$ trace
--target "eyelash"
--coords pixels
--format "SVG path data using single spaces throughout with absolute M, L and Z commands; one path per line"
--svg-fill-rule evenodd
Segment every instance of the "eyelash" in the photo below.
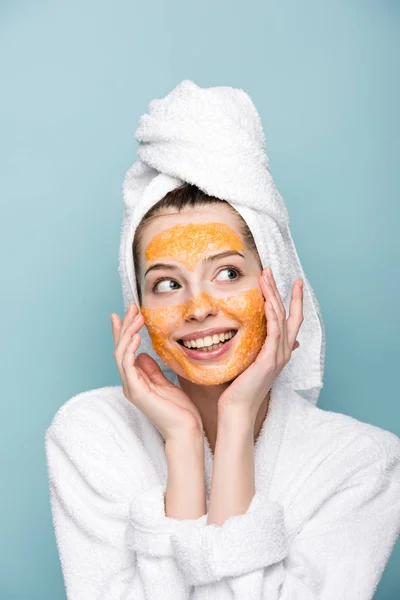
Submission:
M 222 271 L 228 269 L 236 271 L 239 275 L 240 276 L 236 279 L 231 281 L 235 281 L 244 275 L 244 271 L 240 268 L 232 265 L 227 265 L 218 272 L 217 275 Z M 156 286 L 162 281 L 169 280 L 176 281 L 172 279 L 167 277 L 163 277 L 158 279 L 157 279 L 152 286 L 151 291 L 157 293 L 155 290 Z

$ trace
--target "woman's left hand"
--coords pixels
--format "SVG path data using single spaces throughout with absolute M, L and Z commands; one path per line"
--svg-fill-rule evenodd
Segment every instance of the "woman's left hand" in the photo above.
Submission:
M 265 299 L 265 307 L 267 323 L 267 335 L 264 343 L 254 362 L 242 373 L 237 377 L 221 395 L 218 402 L 218 411 L 219 417 L 228 414 L 240 415 L 240 419 L 247 418 L 254 422 L 261 404 L 279 375 L 290 359 L 292 352 L 300 345 L 296 338 L 303 320 L 303 292 L 301 279 L 294 281 L 288 319 L 286 321 L 286 311 L 270 268 L 263 270 L 260 279 L 260 286 Z

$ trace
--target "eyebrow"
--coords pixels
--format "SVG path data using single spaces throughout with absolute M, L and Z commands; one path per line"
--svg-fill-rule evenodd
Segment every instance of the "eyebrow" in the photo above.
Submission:
M 244 254 L 236 251 L 228 251 L 216 254 L 215 254 L 202 259 L 201 263 L 207 264 L 211 263 L 219 259 L 234 255 L 238 255 L 245 259 Z M 145 277 L 151 270 L 159 269 L 170 270 L 177 270 L 178 266 L 166 263 L 162 263 L 158 262 L 149 267 L 144 274 Z

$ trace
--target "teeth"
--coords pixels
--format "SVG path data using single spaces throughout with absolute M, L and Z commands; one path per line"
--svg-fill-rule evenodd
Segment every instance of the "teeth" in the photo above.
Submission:
M 200 349 L 198 349 L 202 351 L 203 352 L 209 352 L 210 350 L 214 350 L 218 348 L 224 344 L 221 342 L 217 343 L 219 344 L 214 344 L 211 346 L 206 347 L 206 346 Z
M 184 340 L 183 345 L 188 348 L 201 348 L 205 351 L 212 346 L 218 345 L 224 341 L 230 339 L 234 335 L 235 331 L 231 330 L 224 333 L 219 334 L 215 334 L 212 336 L 207 336 L 204 338 L 199 338 L 195 340 Z

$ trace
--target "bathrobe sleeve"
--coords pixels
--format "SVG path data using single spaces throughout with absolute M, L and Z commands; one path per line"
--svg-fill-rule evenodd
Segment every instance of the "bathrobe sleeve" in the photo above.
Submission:
M 157 516 L 164 511 L 164 499 L 146 452 L 131 428 L 122 429 L 119 421 L 114 423 L 112 413 L 103 415 L 82 406 L 56 418 L 46 432 L 45 444 L 52 519 L 65 587 L 68 600 L 144 600 L 150 598 L 165 600 L 189 600 L 190 589 L 172 556 L 164 551 L 170 533 L 186 522 L 167 518 L 157 521 Z M 127 542 L 128 524 L 131 506 L 141 504 L 145 515 L 142 527 L 148 526 L 147 533 L 151 541 L 138 552 Z M 188 521 L 194 529 L 205 522 L 206 514 L 198 519 Z
M 253 498 L 247 513 L 228 518 L 220 528 L 212 525 L 196 529 L 182 529 L 171 536 L 171 542 L 176 561 L 185 574 L 187 582 L 196 586 L 203 584 L 211 589 L 224 579 L 235 600 L 268 600 L 355 600 L 368 600 L 372 598 L 400 532 L 400 440 L 388 431 L 383 443 L 363 434 L 340 451 L 336 450 L 314 472 L 299 492 L 288 513 L 284 514 L 283 506 L 258 493 Z M 193 599 L 200 598 L 199 591 L 196 587 Z

